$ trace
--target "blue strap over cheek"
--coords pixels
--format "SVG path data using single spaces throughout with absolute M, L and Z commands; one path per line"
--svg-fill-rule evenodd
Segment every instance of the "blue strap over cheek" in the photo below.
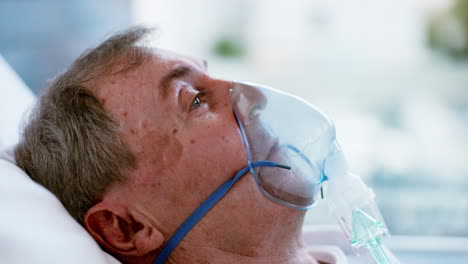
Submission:
M 194 211 L 178 229 L 169 240 L 156 259 L 152 264 L 163 264 L 185 236 L 208 211 L 228 192 L 235 182 L 248 172 L 251 168 L 262 167 L 277 167 L 285 169 L 290 169 L 290 167 L 273 162 L 269 161 L 259 161 L 251 163 L 238 172 L 233 178 L 229 180 L 220 187 L 215 191 Z

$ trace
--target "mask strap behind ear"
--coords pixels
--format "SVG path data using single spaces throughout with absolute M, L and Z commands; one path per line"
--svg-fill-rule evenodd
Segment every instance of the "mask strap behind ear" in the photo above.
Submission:
M 163 264 L 185 236 L 208 211 L 228 192 L 235 182 L 241 178 L 244 175 L 251 169 L 258 167 L 277 167 L 290 170 L 290 167 L 273 162 L 269 161 L 259 161 L 257 162 L 250 163 L 236 174 L 234 178 L 230 179 L 209 196 L 186 220 L 178 229 L 169 240 L 156 259 L 152 264 Z

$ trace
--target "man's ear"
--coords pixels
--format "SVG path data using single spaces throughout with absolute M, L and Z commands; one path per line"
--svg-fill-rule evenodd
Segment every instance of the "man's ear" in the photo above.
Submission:
M 115 253 L 122 256 L 143 256 L 159 248 L 164 242 L 164 235 L 158 230 L 142 215 L 128 210 L 120 206 L 112 205 L 104 201 L 95 205 L 89 209 L 85 216 L 84 222 L 87 230 L 99 244 L 111 252 Z

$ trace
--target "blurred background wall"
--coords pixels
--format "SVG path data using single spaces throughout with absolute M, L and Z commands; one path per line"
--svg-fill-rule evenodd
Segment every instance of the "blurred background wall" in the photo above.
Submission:
M 120 0 L 114 1 L 0 0 L 0 52 L 36 93 L 46 85 L 46 81 L 69 65 L 75 57 L 88 47 L 96 45 L 112 32 L 135 23 L 142 23 L 159 28 L 156 40 L 158 46 L 208 60 L 210 72 L 218 77 L 266 84 L 301 96 L 324 110 L 335 120 L 339 140 L 349 158 L 352 170 L 361 175 L 374 189 L 383 214 L 392 233 L 404 235 L 435 235 L 468 236 L 468 0 L 295 0 L 291 1 L 269 0 L 248 0 L 226 1 L 204 0 Z M 333 221 L 323 204 L 309 211 L 306 223 L 329 223 Z
M 97 44 L 112 32 L 131 24 L 132 20 L 131 9 L 133 4 L 128 0 L 102 0 L 98 1 L 88 0 L 73 1 L 49 0 L 0 0 L 0 53 L 19 74 L 30 88 L 36 93 L 46 85 L 46 81 L 64 69 L 85 49 Z

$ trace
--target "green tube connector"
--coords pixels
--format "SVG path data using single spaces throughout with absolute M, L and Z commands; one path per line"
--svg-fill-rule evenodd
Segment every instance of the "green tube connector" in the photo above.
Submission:
M 380 242 L 380 238 L 385 228 L 383 223 L 373 218 L 364 212 L 360 209 L 355 209 L 352 214 L 352 223 L 351 244 L 358 246 L 364 245 L 369 250 L 377 264 L 390 264 L 392 263 L 386 253 Z

